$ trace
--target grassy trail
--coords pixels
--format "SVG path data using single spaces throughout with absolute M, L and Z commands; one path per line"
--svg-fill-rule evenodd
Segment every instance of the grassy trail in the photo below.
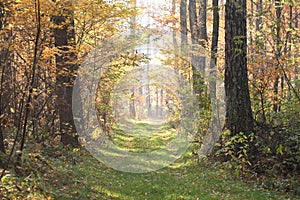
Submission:
M 141 174 L 128 173 L 117 171 L 107 167 L 91 156 L 87 152 L 81 151 L 77 152 L 77 164 L 66 165 L 60 162 L 57 163 L 59 174 L 70 174 L 60 177 L 61 191 L 56 193 L 58 186 L 48 185 L 47 189 L 52 195 L 54 199 L 78 199 L 82 200 L 87 199 L 138 199 L 161 200 L 168 199 L 172 200 L 181 199 L 197 199 L 201 200 L 210 199 L 226 199 L 230 200 L 235 199 L 240 200 L 247 199 L 251 200 L 270 199 L 288 199 L 288 197 L 278 193 L 264 190 L 253 184 L 247 184 L 238 179 L 233 178 L 229 171 L 220 167 L 216 167 L 209 163 L 197 163 L 197 157 L 191 153 L 191 149 L 197 147 L 191 147 L 182 157 L 170 166 L 154 172 Z M 158 148 L 171 138 L 174 134 L 174 130 L 165 129 L 162 124 L 154 122 L 132 122 L 132 121 L 120 126 L 116 131 L 114 142 L 123 147 L 135 152 L 151 150 Z
M 102 200 L 113 199 L 136 200 L 175 200 L 179 199 L 192 200 L 218 200 L 222 199 L 231 200 L 242 200 L 297 199 L 280 193 L 263 189 L 254 183 L 245 183 L 233 176 L 230 170 L 218 167 L 208 162 L 199 163 L 196 156 L 192 154 L 192 150 L 200 147 L 195 146 L 191 146 L 189 150 L 174 163 L 169 166 L 159 170 L 148 173 L 143 173 L 139 174 L 122 172 L 109 168 L 90 155 L 86 150 L 80 149 L 67 150 L 63 148 L 53 149 L 49 149 L 42 153 L 31 153 L 27 159 L 27 166 L 23 169 L 29 168 L 29 173 L 23 178 L 8 176 L 3 179 L 0 186 L 0 199 L 32 199 L 85 200 Z M 130 122 L 116 130 L 116 135 L 114 139 L 116 143 L 135 152 L 148 151 L 158 148 L 173 137 L 174 130 L 165 128 L 162 124 L 145 122 Z M 124 130 L 132 130 L 126 133 Z M 18 188 L 14 187 L 18 184 Z
M 142 174 L 125 173 L 108 168 L 92 157 L 84 153 L 77 157 L 78 161 L 76 165 L 66 165 L 62 162 L 57 163 L 58 168 L 57 175 L 59 178 L 59 185 L 46 185 L 48 193 L 55 199 L 76 199 L 80 200 L 89 199 L 146 199 L 161 200 L 168 199 L 172 200 L 179 199 L 217 199 L 226 199 L 230 200 L 235 199 L 239 200 L 246 199 L 252 200 L 275 199 L 289 199 L 289 197 L 275 192 L 264 190 L 253 184 L 255 183 L 247 184 L 242 182 L 238 179 L 233 178 L 229 171 L 219 167 L 215 167 L 208 163 L 197 163 L 196 159 L 191 153 L 187 152 L 185 156 L 170 166 L 154 172 Z

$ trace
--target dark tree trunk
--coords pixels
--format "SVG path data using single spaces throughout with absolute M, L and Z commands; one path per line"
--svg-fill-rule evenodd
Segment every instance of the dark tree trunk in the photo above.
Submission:
M 225 7 L 225 83 L 226 105 L 226 127 L 230 130 L 232 135 L 241 132 L 248 133 L 253 130 L 253 119 L 250 98 L 248 85 L 247 64 L 246 54 L 247 48 L 246 10 L 246 0 L 227 0 Z
M 206 44 L 208 39 L 207 32 L 207 24 L 206 26 L 207 20 L 207 0 L 200 0 L 200 2 L 198 18 L 197 23 L 198 21 L 197 34 L 198 39 L 197 37 L 198 44 L 200 44 L 201 48 L 206 49 Z M 203 78 L 204 76 L 206 64 L 206 56 L 204 55 L 200 55 L 199 58 L 196 59 L 198 63 L 196 64 L 202 75 Z M 200 83 L 199 81 L 200 86 L 205 84 L 204 83 L 203 80 L 200 79 Z M 203 89 L 199 91 L 202 93 L 202 92 Z
M 219 118 L 218 109 L 218 103 L 216 93 L 216 80 L 217 72 L 216 74 L 217 68 L 216 69 L 217 63 L 217 58 L 218 48 L 219 28 L 219 13 L 218 0 L 213 0 L 212 4 L 213 6 L 213 27 L 212 34 L 211 53 L 209 81 L 209 87 L 210 95 L 212 110 L 212 124 L 211 128 L 213 140 L 214 142 L 217 140 L 219 133 L 221 129 L 221 126 Z
M 196 44 L 198 43 L 197 39 L 198 41 L 197 26 L 198 28 L 197 23 L 197 18 L 196 5 L 196 1 L 194 0 L 189 0 L 188 11 L 189 9 L 189 14 L 190 30 L 192 40 L 192 44 Z
M 262 14 L 262 0 L 259 0 L 256 4 L 256 12 L 259 13 L 259 16 L 256 20 L 256 29 L 257 31 L 261 31 L 262 19 L 261 12 Z
M 210 91 L 211 99 L 216 99 L 216 80 L 213 78 L 216 77 L 216 69 L 217 59 L 216 55 L 218 52 L 218 47 L 219 29 L 219 13 L 218 0 L 213 0 L 212 4 L 213 6 L 213 25 L 212 36 L 211 51 L 211 55 L 210 68 L 211 72 L 210 77 L 212 77 L 212 79 L 210 79 Z
M 180 3 L 180 24 L 181 40 L 181 47 L 186 47 L 187 43 L 188 45 L 187 34 L 187 0 L 181 0 Z
M 199 57 L 195 55 L 196 51 L 196 46 L 199 42 L 198 41 L 198 29 L 197 20 L 196 1 L 194 0 L 189 0 L 188 8 L 189 14 L 190 31 L 192 43 L 191 63 L 192 67 L 192 76 L 193 90 L 196 95 L 197 98 L 199 103 L 200 103 L 201 88 L 202 79 L 199 68 Z
M 298 73 L 299 73 L 298 69 L 298 65 L 296 64 L 294 68 L 294 77 L 297 81 L 298 77 Z M 295 28 L 298 29 L 299 27 L 299 25 L 298 22 L 299 24 L 298 19 L 300 17 L 296 17 L 295 22 Z M 295 16 L 299 16 L 297 15 L 299 14 L 297 9 L 295 9 Z M 296 52 L 296 57 L 299 57 L 299 51 Z
M 281 42 L 281 22 L 282 8 L 282 4 L 281 0 L 277 0 L 275 1 L 276 11 L 276 46 L 275 51 L 276 49 L 275 56 L 275 60 L 278 62 L 278 61 L 281 56 L 281 49 L 282 51 Z M 277 76 L 276 76 L 273 88 L 274 94 L 274 99 L 273 110 L 274 112 L 278 112 L 280 109 L 280 101 L 278 96 L 279 94 L 279 88 L 280 76 L 278 73 Z M 276 63 L 278 64 L 276 65 L 280 65 L 280 63 Z
M 208 39 L 207 32 L 207 24 L 206 26 L 207 18 L 207 0 L 200 0 L 200 5 L 199 9 L 198 22 L 199 22 L 198 29 L 199 43 L 200 45 L 204 47 L 205 46 Z
M 11 75 L 12 77 L 11 62 L 12 54 L 10 50 L 6 46 L 12 36 L 12 32 L 9 30 L 7 30 L 8 21 L 7 20 L 10 14 L 10 8 L 2 2 L 0 4 L 0 31 L 3 31 L 0 36 L 1 40 L 0 53 L 0 72 L 1 70 L 0 79 L 0 151 L 5 153 L 4 136 L 4 128 L 7 124 L 9 120 L 8 120 L 10 113 L 10 109 L 12 106 L 11 98 L 12 94 L 11 86 L 12 80 Z
M 75 125 L 73 120 L 72 105 L 72 94 L 74 81 L 75 77 L 75 73 L 77 68 L 77 64 L 73 64 L 76 62 L 76 56 L 73 49 L 75 41 L 74 23 L 73 14 L 69 10 L 65 10 L 63 15 L 54 17 L 54 22 L 58 27 L 54 29 L 55 45 L 60 50 L 60 54 L 56 56 L 56 62 L 57 72 L 56 83 L 57 105 L 60 120 L 61 142 L 65 145 L 69 144 L 73 146 L 78 146 L 78 137 L 76 134 L 76 130 Z M 66 23 L 69 21 L 71 23 Z
M 4 89 L 5 91 L 4 84 L 4 80 L 6 68 L 5 66 L 6 64 L 7 58 L 5 50 L 2 49 L 0 52 L 0 68 L 2 73 L 1 73 L 0 98 L 0 151 L 4 153 L 5 153 L 4 139 L 3 132 L 4 120 L 4 110 L 3 99 Z M 0 3 L 0 31 L 4 30 L 3 29 L 4 19 L 4 7 L 3 3 Z M 0 166 L 2 166 L 4 164 L 0 162 Z

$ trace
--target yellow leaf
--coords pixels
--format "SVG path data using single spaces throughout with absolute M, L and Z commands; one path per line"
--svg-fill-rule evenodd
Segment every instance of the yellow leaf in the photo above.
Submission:
M 15 113 L 15 110 L 12 108 L 10 108 L 11 113 Z

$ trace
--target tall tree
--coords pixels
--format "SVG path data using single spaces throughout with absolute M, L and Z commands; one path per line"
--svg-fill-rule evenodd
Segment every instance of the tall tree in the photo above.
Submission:
M 194 0 L 189 0 L 189 7 L 188 5 L 189 14 L 190 28 L 191 36 L 193 47 L 192 57 L 191 60 L 193 76 L 193 89 L 200 102 L 200 97 L 203 89 L 202 88 L 204 83 L 203 80 L 203 76 L 206 63 L 206 60 L 205 56 L 201 55 L 196 55 L 202 50 L 197 47 L 204 48 L 207 41 L 207 37 L 206 16 L 206 0 L 201 0 L 200 3 L 199 9 L 199 13 L 197 16 L 197 8 L 196 1 Z
M 198 17 L 197 23 L 198 21 L 197 30 L 197 40 L 202 49 L 206 49 L 206 44 L 208 39 L 207 32 L 207 0 L 200 0 L 200 1 Z M 200 55 L 198 59 L 197 58 L 198 62 L 199 69 L 198 69 L 203 75 L 205 71 L 206 61 L 206 56 L 204 55 Z M 199 84 L 204 85 L 203 80 L 200 79 L 200 80 Z
M 173 45 L 176 50 L 177 48 L 177 44 L 178 46 L 176 36 L 177 30 L 175 30 L 176 23 L 175 20 L 172 24 L 173 29 L 172 33 L 173 41 Z M 172 0 L 172 15 L 175 15 L 176 9 L 176 0 Z
M 25 142 L 27 138 L 28 134 L 28 128 L 27 126 L 29 123 L 31 109 L 29 108 L 32 106 L 33 96 L 33 91 L 35 87 L 36 89 L 36 75 L 38 63 L 38 56 L 40 43 L 41 29 L 41 11 L 40 0 L 35 0 L 35 8 L 36 28 L 36 33 L 34 42 L 33 61 L 32 59 L 31 72 L 28 87 L 29 91 L 25 106 L 25 112 L 23 126 L 22 134 L 20 144 L 20 150 L 22 153 L 25 146 Z M 21 153 L 18 159 L 18 163 L 21 164 Z
M 227 0 L 225 6 L 225 83 L 226 105 L 226 127 L 230 130 L 233 135 L 240 132 L 250 133 L 253 129 L 253 119 L 250 98 L 248 85 L 247 64 L 247 60 L 246 56 L 247 52 L 247 39 L 246 16 L 246 0 Z
M 180 3 L 180 24 L 181 40 L 181 46 L 184 47 L 186 46 L 188 42 L 187 39 L 187 0 L 181 0 Z
M 212 131 L 213 140 L 214 142 L 216 141 L 218 136 L 221 129 L 221 126 L 219 118 L 218 109 L 218 104 L 216 92 L 216 80 L 217 72 L 216 74 L 217 68 L 217 57 L 218 49 L 219 29 L 219 22 L 220 24 L 219 17 L 219 9 L 218 0 L 213 0 L 212 4 L 213 6 L 213 28 L 212 33 L 211 52 L 210 63 L 209 86 L 210 96 L 212 108 L 212 123 L 213 127 L 211 127 Z
M 188 8 L 189 12 L 189 16 L 190 30 L 192 42 L 192 44 L 196 44 L 198 42 L 198 38 L 197 29 L 198 31 L 197 19 L 196 2 L 195 0 L 189 0 Z
M 192 44 L 192 53 L 191 58 L 192 72 L 192 76 L 193 90 L 198 100 L 199 103 L 200 101 L 202 79 L 201 75 L 199 71 L 199 56 L 196 55 L 197 44 L 199 44 L 198 31 L 197 17 L 196 2 L 195 0 L 189 0 L 188 10 L 189 12 L 189 17 L 190 29 Z
M 9 43 L 12 39 L 12 32 L 8 26 L 10 22 L 12 9 L 12 2 L 7 0 L 0 2 L 0 73 L 1 71 L 0 78 L 0 151 L 5 153 L 4 138 L 4 127 L 6 127 L 9 120 L 9 117 L 11 105 L 12 92 L 9 88 L 12 81 L 11 76 L 12 72 L 11 68 L 12 54 Z
M 7 59 L 3 50 L 1 50 L 0 55 L 1 78 L 0 89 L 0 151 L 4 153 L 5 153 L 4 139 L 3 132 L 3 117 L 1 116 L 4 116 L 3 109 L 4 111 L 4 106 L 2 102 L 4 90 L 3 81 L 4 83 L 5 69 L 6 68 L 5 65 L 6 65 L 4 59 Z M 0 31 L 2 31 L 4 22 L 4 5 L 2 1 L 0 4 Z M 0 163 L 1 165 L 1 161 Z
M 205 46 L 208 39 L 207 32 L 207 0 L 200 0 L 199 10 L 198 19 L 198 30 L 199 44 L 204 47 Z M 218 10 L 218 7 L 217 8 Z
M 61 141 L 64 145 L 70 144 L 74 146 L 78 146 L 78 140 L 76 134 L 76 130 L 75 125 L 73 120 L 72 105 L 72 100 L 73 84 L 75 77 L 75 73 L 77 68 L 76 59 L 76 55 L 74 51 L 75 47 L 75 39 L 74 22 L 73 13 L 71 9 L 72 2 L 67 1 L 63 6 L 59 15 L 54 17 L 54 22 L 56 26 L 54 30 L 55 46 L 58 48 L 59 52 L 56 56 L 56 66 L 57 70 L 56 83 L 57 107 L 60 121 Z
M 219 30 L 219 21 L 220 23 L 219 16 L 219 9 L 218 0 L 213 0 L 212 4 L 213 8 L 213 28 L 212 33 L 211 52 L 211 59 L 210 64 L 211 76 L 209 77 L 215 77 L 216 75 L 216 67 L 217 59 L 216 55 L 218 52 L 218 48 Z M 212 79 L 211 78 L 210 85 L 210 94 L 212 99 L 215 99 L 216 97 L 216 80 Z
M 297 81 L 298 77 L 299 71 L 297 63 L 294 68 L 294 79 L 296 79 Z M 299 24 L 298 19 L 300 17 L 296 17 L 295 22 L 295 28 L 298 29 L 299 28 Z M 295 10 L 295 16 L 299 16 L 299 14 L 297 10 Z M 297 51 L 296 54 L 297 56 L 295 57 L 299 57 L 299 51 Z
M 277 68 L 280 68 L 279 58 L 281 57 L 282 51 L 282 43 L 281 29 L 282 11 L 283 9 L 282 4 L 282 0 L 275 0 L 276 16 L 276 28 L 275 33 L 276 31 L 276 37 L 275 41 L 276 45 L 275 50 L 275 59 L 278 63 L 276 64 L 278 65 Z M 275 95 L 274 99 L 275 101 L 273 105 L 273 109 L 275 113 L 276 112 L 280 111 L 279 99 L 278 97 L 279 91 L 279 87 L 280 77 L 282 82 L 283 82 L 283 77 L 282 77 L 278 74 L 277 74 L 273 87 L 274 95 Z

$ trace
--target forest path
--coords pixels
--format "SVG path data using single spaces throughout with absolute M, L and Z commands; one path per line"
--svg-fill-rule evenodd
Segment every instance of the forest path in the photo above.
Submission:
M 106 166 L 90 155 L 89 153 L 82 150 L 75 152 L 71 157 L 76 159 L 76 164 L 67 163 L 62 161 L 55 161 L 56 165 L 56 170 L 51 179 L 56 180 L 55 184 L 46 182 L 44 188 L 53 199 L 74 199 L 83 200 L 88 199 L 97 200 L 106 199 L 161 200 L 170 200 L 185 199 L 198 200 L 213 199 L 217 200 L 224 199 L 233 200 L 250 199 L 248 200 L 281 199 L 292 199 L 288 197 L 273 191 L 268 191 L 253 183 L 244 183 L 239 179 L 234 177 L 231 171 L 222 167 L 219 167 L 208 162 L 199 163 L 196 156 L 192 154 L 192 151 L 199 147 L 193 146 L 182 157 L 168 167 L 148 173 L 128 173 L 115 170 Z
M 112 137 L 112 141 L 119 147 L 127 151 L 134 152 L 149 152 L 163 147 L 171 140 L 175 137 L 176 133 L 176 129 L 171 128 L 164 123 L 164 121 L 156 119 L 146 120 L 135 120 L 129 119 L 131 120 L 124 120 L 118 123 L 118 126 L 114 127 L 114 133 Z

